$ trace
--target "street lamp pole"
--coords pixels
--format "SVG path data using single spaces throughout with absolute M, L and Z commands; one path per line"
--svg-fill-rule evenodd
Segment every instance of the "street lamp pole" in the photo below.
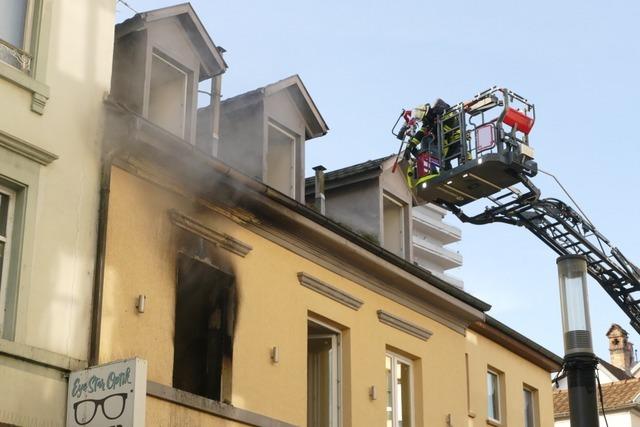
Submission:
M 565 355 L 565 370 L 567 374 L 570 412 L 570 422 L 572 427 L 599 427 L 595 378 L 597 362 L 592 346 L 587 287 L 587 266 L 586 257 L 579 255 L 566 255 L 557 258 L 557 263 L 559 283 Z

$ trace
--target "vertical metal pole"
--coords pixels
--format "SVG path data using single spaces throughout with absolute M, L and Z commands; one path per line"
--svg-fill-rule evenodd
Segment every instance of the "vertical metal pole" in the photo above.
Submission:
M 570 410 L 570 425 L 577 427 L 599 427 L 598 411 L 597 406 L 597 393 L 595 375 L 597 360 L 594 354 L 583 353 L 585 354 L 573 354 L 565 356 L 565 369 L 567 373 L 569 402 Z

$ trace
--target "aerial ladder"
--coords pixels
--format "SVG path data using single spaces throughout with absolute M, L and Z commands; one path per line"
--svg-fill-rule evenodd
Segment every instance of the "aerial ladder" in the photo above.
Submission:
M 528 100 L 505 88 L 494 87 L 478 94 L 472 100 L 451 106 L 441 112 L 427 128 L 423 127 L 425 114 L 430 109 L 429 104 L 414 110 L 403 110 L 391 132 L 402 141 L 397 163 L 403 172 L 417 205 L 433 203 L 450 211 L 462 221 L 473 224 L 485 224 L 499 222 L 525 227 L 559 255 L 583 255 L 587 262 L 588 272 L 627 315 L 633 328 L 640 334 L 640 269 L 629 260 L 582 214 L 564 202 L 554 198 L 541 198 L 541 193 L 531 180 L 538 172 L 533 150 L 529 144 L 529 134 L 535 122 L 535 107 Z M 482 199 L 487 199 L 492 203 L 482 211 L 474 214 L 463 211 L 463 206 Z M 415 135 L 421 135 L 421 141 L 415 141 Z

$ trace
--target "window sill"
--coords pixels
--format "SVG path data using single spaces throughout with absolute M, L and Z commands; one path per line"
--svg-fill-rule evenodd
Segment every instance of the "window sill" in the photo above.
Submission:
M 29 91 L 32 93 L 32 99 L 31 110 L 36 113 L 42 115 L 44 112 L 44 108 L 49 98 L 50 91 L 49 86 L 35 79 L 29 75 L 17 69 L 6 63 L 0 62 L 0 77 L 15 84 L 20 87 Z
M 486 424 L 494 427 L 498 427 L 502 426 L 502 423 L 499 421 L 492 419 L 487 419 L 486 422 Z
M 165 385 L 151 381 L 147 381 L 147 395 L 179 405 L 194 409 L 203 412 L 226 419 L 239 422 L 250 426 L 259 427 L 295 427 L 291 424 L 281 421 L 227 404 L 219 402 Z
M 64 355 L 36 347 L 3 339 L 0 339 L 0 355 L 5 355 L 17 359 L 38 364 L 47 367 L 67 372 L 83 369 L 87 367 L 87 362 L 82 360 L 75 359 Z

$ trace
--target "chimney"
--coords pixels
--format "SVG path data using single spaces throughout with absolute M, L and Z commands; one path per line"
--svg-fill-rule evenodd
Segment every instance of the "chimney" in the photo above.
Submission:
M 326 208 L 325 207 L 324 181 L 324 172 L 326 169 L 323 165 L 319 165 L 313 168 L 315 172 L 315 189 L 314 204 L 314 208 L 323 215 L 325 215 Z
M 629 373 L 634 361 L 634 357 L 633 344 L 628 341 L 628 334 L 622 327 L 617 324 L 612 324 L 612 325 L 606 334 L 609 340 L 610 360 L 611 364 Z

